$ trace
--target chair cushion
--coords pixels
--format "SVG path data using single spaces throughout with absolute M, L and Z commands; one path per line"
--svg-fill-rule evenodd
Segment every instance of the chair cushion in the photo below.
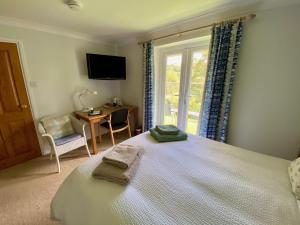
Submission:
M 65 116 L 55 117 L 47 117 L 42 119 L 41 122 L 43 125 L 47 133 L 51 134 L 52 135 L 54 139 L 56 139 L 70 135 L 75 133 L 70 119 L 69 115 L 63 115 Z
M 78 134 L 74 133 L 76 134 L 72 134 L 64 137 L 58 138 L 54 140 L 56 146 L 62 145 L 67 143 L 70 142 L 71 142 L 78 139 L 82 137 L 82 135 Z
M 112 129 L 115 130 L 117 130 L 125 127 L 126 125 L 127 127 L 127 123 L 120 123 L 118 124 L 112 125 Z M 109 123 L 107 122 L 105 122 L 100 125 L 106 128 L 109 129 Z

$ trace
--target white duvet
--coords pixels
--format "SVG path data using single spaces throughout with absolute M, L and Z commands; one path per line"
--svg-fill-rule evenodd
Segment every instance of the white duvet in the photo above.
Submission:
M 61 186 L 57 192 L 51 204 L 52 217 L 62 221 L 67 225 L 121 225 L 125 224 L 144 225 L 168 224 L 221 225 L 300 225 L 300 219 L 299 212 L 296 200 L 291 191 L 291 186 L 287 171 L 289 161 L 260 154 L 190 135 L 188 141 L 165 143 L 156 143 L 147 132 L 124 142 L 128 144 L 144 146 L 146 152 L 141 161 L 137 172 L 130 184 L 125 187 L 105 181 L 94 179 L 90 174 L 99 163 L 103 154 L 98 154 L 74 170 Z

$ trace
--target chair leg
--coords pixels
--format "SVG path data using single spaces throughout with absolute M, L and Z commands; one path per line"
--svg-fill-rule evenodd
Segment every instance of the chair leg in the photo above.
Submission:
M 130 126 L 128 126 L 128 133 L 130 139 L 132 137 L 131 132 Z
M 128 132 L 129 138 L 133 137 L 132 136 L 131 133 L 130 120 L 127 118 Z
M 111 123 L 111 119 L 110 117 L 109 124 L 109 130 L 111 138 L 111 139 L 113 146 L 115 145 L 114 134 L 113 136 L 113 131 Z
M 114 136 L 112 131 L 110 131 L 111 140 L 114 147 L 115 143 Z
M 59 159 L 59 157 L 60 156 L 56 155 L 55 154 L 58 168 L 58 173 L 62 172 L 61 171 Z
M 85 147 L 87 151 L 89 157 L 91 157 L 91 155 L 86 141 L 85 146 Z
M 52 151 L 50 154 L 50 160 L 52 160 L 53 156 L 52 155 Z
M 100 124 L 98 129 L 100 130 L 98 131 L 99 137 L 99 141 L 101 144 L 102 141 L 102 137 Z

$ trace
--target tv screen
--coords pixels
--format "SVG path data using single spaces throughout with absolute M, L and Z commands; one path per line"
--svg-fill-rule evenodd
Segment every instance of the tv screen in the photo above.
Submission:
M 113 56 L 104 55 L 92 54 L 87 53 L 86 56 L 87 60 L 88 74 L 89 79 L 110 80 L 125 80 L 126 78 L 126 59 L 125 57 Z

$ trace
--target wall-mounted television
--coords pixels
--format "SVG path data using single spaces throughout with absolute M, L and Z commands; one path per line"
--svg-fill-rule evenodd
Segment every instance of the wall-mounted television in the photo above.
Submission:
M 86 56 L 87 60 L 88 74 L 89 79 L 108 80 L 125 80 L 126 78 L 126 59 L 125 57 L 115 56 L 104 55 L 94 54 L 87 53 Z

